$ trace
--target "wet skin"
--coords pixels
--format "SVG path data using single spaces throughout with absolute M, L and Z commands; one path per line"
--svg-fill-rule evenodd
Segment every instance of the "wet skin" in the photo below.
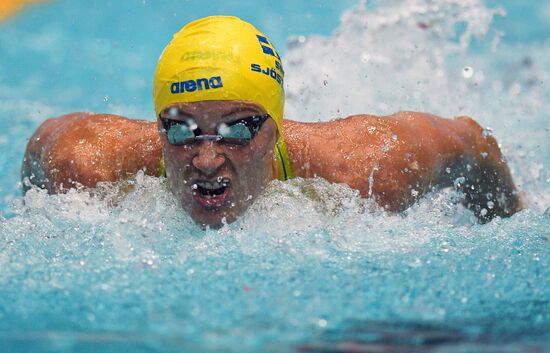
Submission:
M 162 146 L 167 175 L 171 191 L 178 199 L 183 207 L 198 224 L 205 226 L 220 227 L 223 221 L 232 222 L 251 205 L 272 178 L 273 149 L 277 138 L 277 126 L 271 118 L 263 123 L 258 134 L 247 145 L 235 145 L 212 141 L 199 141 L 189 145 L 178 146 L 170 144 L 165 133 L 160 132 L 160 141 Z M 216 135 L 216 126 L 221 122 L 228 123 L 254 115 L 262 115 L 266 112 L 260 107 L 251 103 L 217 101 L 180 104 L 177 106 L 184 116 L 176 119 L 191 118 L 195 121 L 203 134 Z M 200 185 L 219 185 L 223 183 L 223 193 L 213 196 L 204 194 Z M 162 131 L 162 125 L 159 119 L 158 128 Z
M 507 165 L 494 138 L 483 134 L 483 130 L 472 118 L 443 119 L 426 113 L 401 112 L 388 116 L 361 115 L 319 123 L 305 123 L 283 120 L 283 134 L 296 177 L 321 177 L 335 183 L 345 183 L 361 192 L 361 196 L 374 198 L 379 205 L 390 211 L 403 211 L 430 190 L 452 185 L 455 178 L 464 177 L 458 188 L 466 194 L 463 202 L 483 222 L 498 216 L 509 216 L 525 207 L 517 192 Z M 185 209 L 198 224 L 219 227 L 224 217 L 229 223 L 243 213 L 278 173 L 278 166 L 272 157 L 277 134 L 276 124 L 269 118 L 256 136 L 247 146 L 232 146 L 210 141 L 202 141 L 192 146 L 174 146 L 169 144 L 157 123 L 127 119 L 121 116 L 74 113 L 45 121 L 29 140 L 22 169 L 24 188 L 28 188 L 28 182 L 47 189 L 50 193 L 61 192 L 75 186 L 94 187 L 101 181 L 115 181 L 130 178 L 142 168 L 148 175 L 157 175 L 160 157 L 164 153 L 170 188 Z M 216 125 L 223 120 L 227 122 L 264 111 L 253 104 L 237 101 L 209 101 L 181 105 L 206 134 L 214 134 Z M 193 184 L 218 181 L 218 177 L 227 178 L 230 186 L 223 197 L 211 199 L 194 195 Z M 495 205 L 488 207 L 488 201 Z

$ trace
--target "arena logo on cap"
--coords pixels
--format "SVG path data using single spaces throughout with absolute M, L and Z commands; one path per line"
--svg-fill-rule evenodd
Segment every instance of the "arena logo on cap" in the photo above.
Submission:
M 171 83 L 170 88 L 172 94 L 176 94 L 180 93 L 199 91 L 203 90 L 215 89 L 223 87 L 222 79 L 221 76 L 215 76 L 208 79 L 206 78 L 201 78 L 178 82 Z

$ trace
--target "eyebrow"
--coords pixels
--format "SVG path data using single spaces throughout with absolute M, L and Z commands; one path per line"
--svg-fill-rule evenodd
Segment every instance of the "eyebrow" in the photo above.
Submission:
M 219 122 L 224 123 L 229 123 L 234 122 L 253 116 L 265 115 L 266 113 L 262 112 L 252 107 L 237 106 L 225 113 L 220 116 Z M 178 118 L 191 119 L 196 121 L 196 115 L 187 110 L 178 107 L 179 114 L 175 116 L 171 116 L 168 112 L 168 109 L 166 115 L 160 117 L 164 119 L 176 122 L 186 122 Z M 247 113 L 247 115 L 241 116 L 234 116 L 240 113 Z
M 237 107 L 231 111 L 226 113 L 221 116 L 221 120 L 224 122 L 228 122 L 240 120 L 252 116 L 262 115 L 266 114 L 257 110 L 257 109 L 245 107 Z M 235 117 L 235 115 L 241 113 L 248 113 L 246 114 L 248 115 Z

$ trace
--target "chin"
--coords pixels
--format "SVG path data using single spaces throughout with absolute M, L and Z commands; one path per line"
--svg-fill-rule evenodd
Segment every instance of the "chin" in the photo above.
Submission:
M 219 229 L 225 224 L 234 222 L 237 218 L 234 212 L 229 212 L 226 210 L 199 209 L 195 209 L 189 212 L 191 217 L 197 225 L 204 229 L 208 228 L 215 229 Z

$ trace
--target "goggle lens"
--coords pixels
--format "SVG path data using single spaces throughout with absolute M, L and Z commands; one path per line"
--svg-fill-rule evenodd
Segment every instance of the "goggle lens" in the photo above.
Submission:
M 167 131 L 167 137 L 170 144 L 177 145 L 188 143 L 193 140 L 195 136 L 194 132 L 190 129 L 188 125 L 184 123 L 180 124 L 173 124 Z
M 222 123 L 218 125 L 217 130 L 218 135 L 203 135 L 197 125 L 192 119 L 183 120 L 177 120 L 161 117 L 160 118 L 170 144 L 175 145 L 187 145 L 192 144 L 198 141 L 205 140 L 220 141 L 228 144 L 241 145 L 248 144 L 255 136 L 259 131 L 262 125 L 270 115 L 256 115 L 241 119 L 228 123 Z

